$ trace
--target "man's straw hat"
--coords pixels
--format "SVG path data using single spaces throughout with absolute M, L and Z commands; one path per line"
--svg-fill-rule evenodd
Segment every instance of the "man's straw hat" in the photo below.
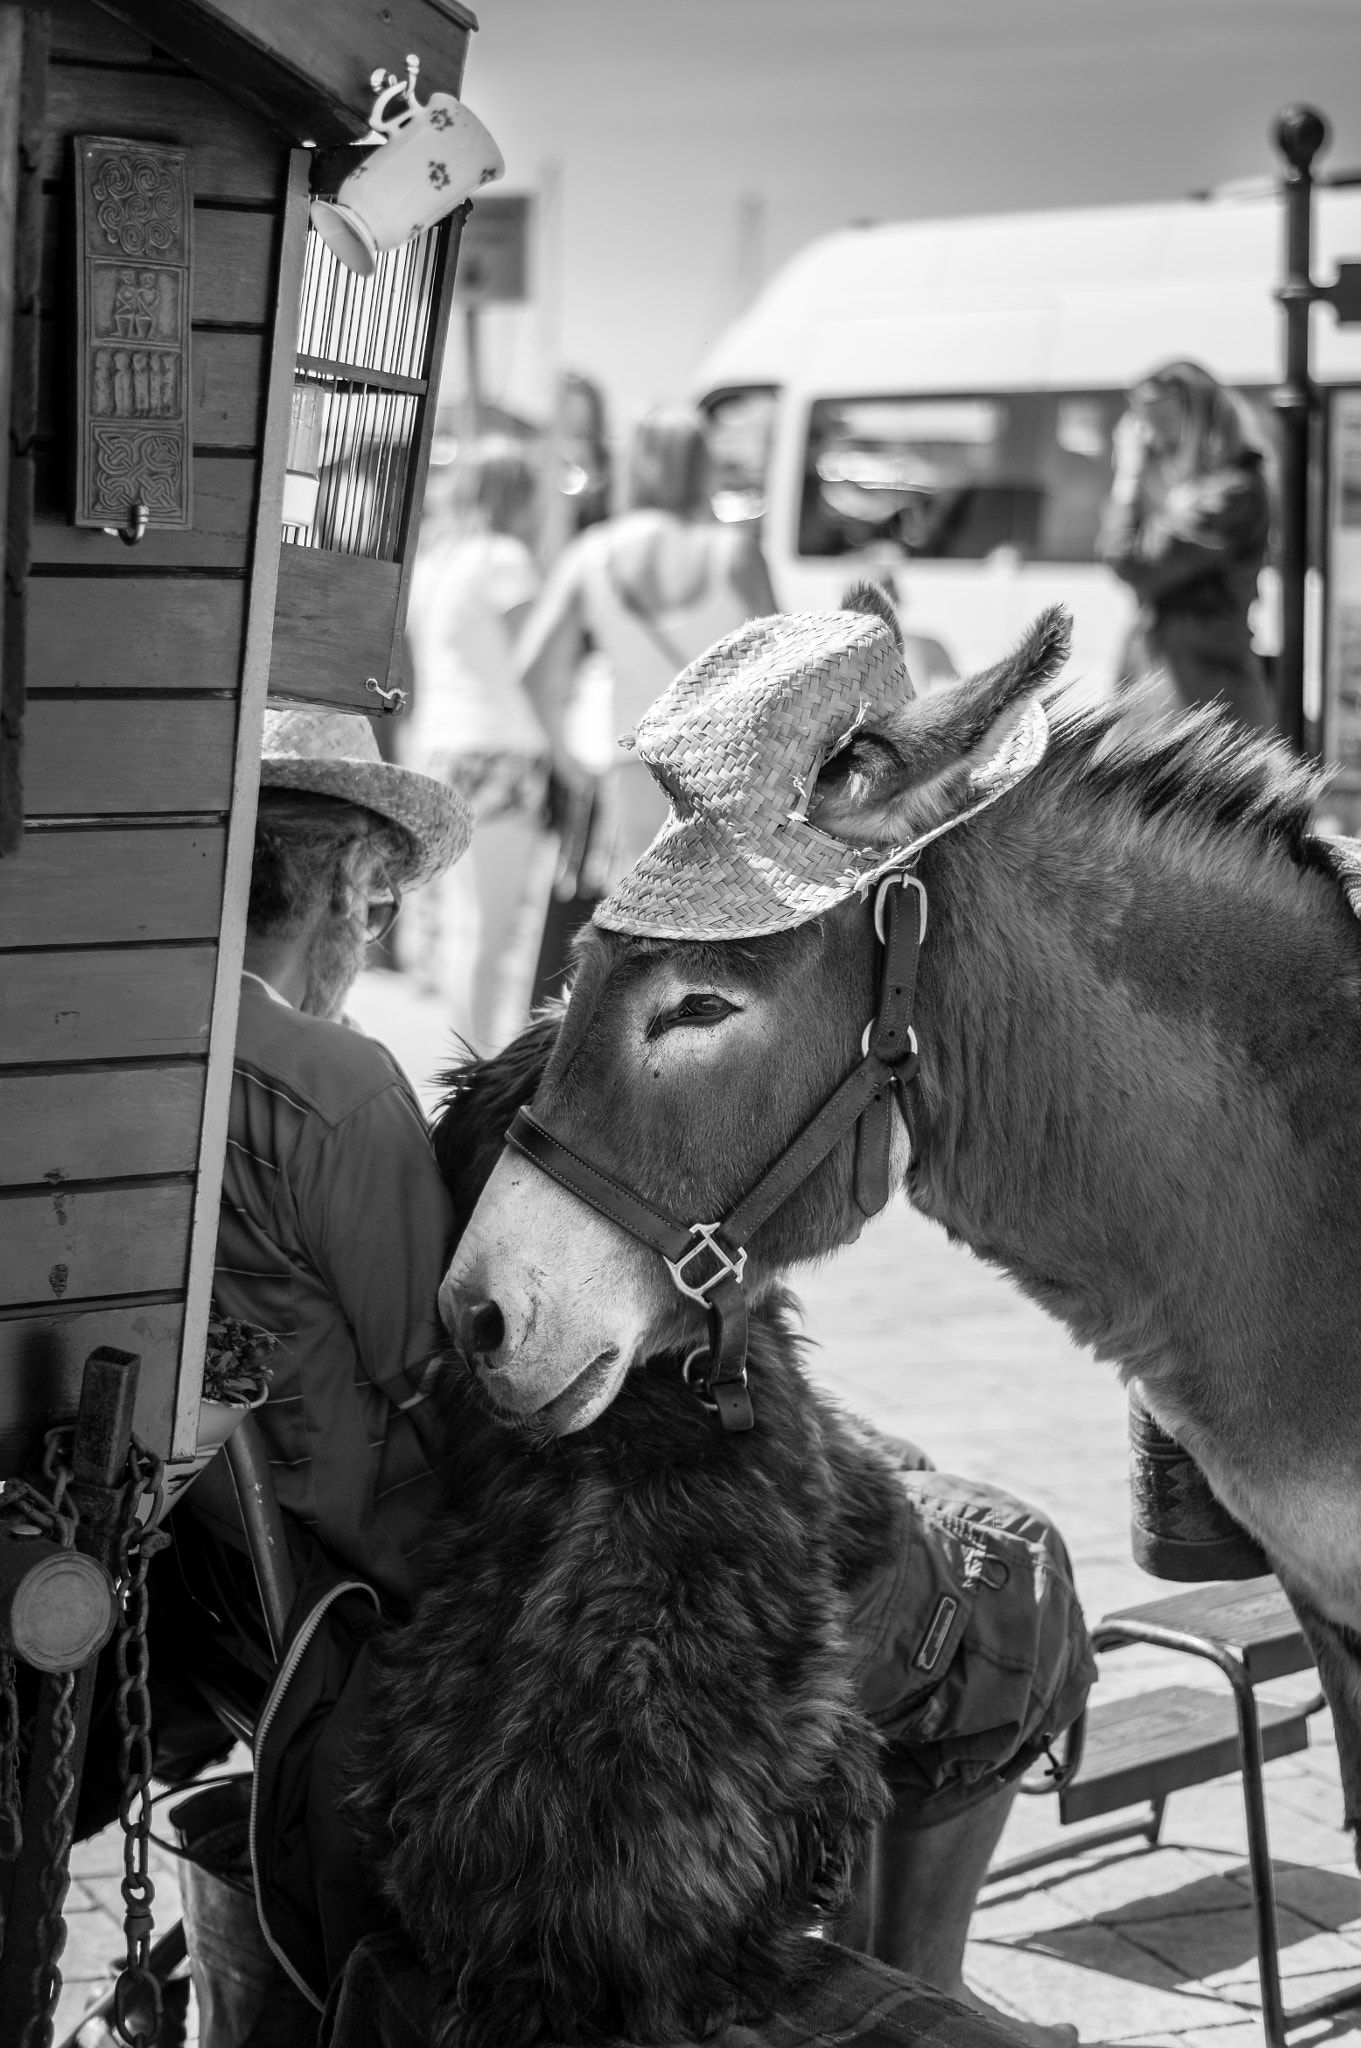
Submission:
M 360 714 L 302 705 L 266 709 L 260 787 L 312 792 L 363 806 L 406 830 L 416 850 L 399 879 L 408 886 L 427 881 L 444 872 L 464 852 L 472 832 L 472 814 L 461 796 L 438 780 L 382 760 L 370 719 Z
M 647 937 L 700 941 L 756 937 L 797 926 L 838 904 L 918 849 L 848 844 L 817 829 L 805 816 L 819 774 L 861 727 L 915 694 L 905 669 L 896 621 L 880 593 L 861 585 L 848 594 L 846 610 L 808 615 L 780 615 L 749 621 L 687 667 L 638 722 L 636 751 L 670 799 L 671 814 L 642 857 L 595 912 L 595 922 L 607 929 Z M 994 801 L 1032 768 L 1044 753 L 1048 727 L 1041 708 L 1033 706 L 976 781 L 977 808 Z

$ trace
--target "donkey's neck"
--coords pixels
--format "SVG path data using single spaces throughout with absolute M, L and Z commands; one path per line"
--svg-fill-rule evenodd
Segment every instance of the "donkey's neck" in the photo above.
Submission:
M 938 844 L 922 862 L 932 907 L 920 978 L 923 1132 L 910 1187 L 915 1204 L 1011 1274 L 1097 1352 L 1146 1382 L 1159 1412 L 1193 1442 L 1242 1402 L 1249 1378 L 1266 1379 L 1336 1345 L 1338 1239 L 1351 1239 L 1361 1188 L 1353 1147 L 1335 1134 L 1361 1128 L 1361 954 L 1340 889 L 1259 836 L 1141 816 L 1136 805 L 1086 798 L 1072 777 L 1041 773 L 1034 787 Z

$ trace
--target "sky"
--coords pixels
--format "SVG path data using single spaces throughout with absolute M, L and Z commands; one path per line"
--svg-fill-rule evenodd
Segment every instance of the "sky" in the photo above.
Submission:
M 535 194 L 530 306 L 480 316 L 485 396 L 531 416 L 542 416 L 556 368 L 581 370 L 604 384 L 617 434 L 650 402 L 683 393 L 706 349 L 770 273 L 810 239 L 855 222 L 1173 198 L 1271 169 L 1271 116 L 1289 100 L 1310 99 L 1330 116 L 1335 136 L 1321 168 L 1361 168 L 1361 0 L 806 0 L 474 0 L 482 25 L 469 54 L 464 97 L 497 137 L 508 163 L 504 189 Z M 456 337 L 449 350 L 446 393 L 462 387 L 464 354 Z

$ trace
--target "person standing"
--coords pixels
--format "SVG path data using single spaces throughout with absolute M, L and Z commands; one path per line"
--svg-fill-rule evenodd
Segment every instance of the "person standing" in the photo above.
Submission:
M 1136 384 L 1114 434 L 1114 479 L 1098 537 L 1097 554 L 1135 592 L 1140 609 L 1122 661 L 1125 681 L 1162 669 L 1181 708 L 1222 700 L 1244 726 L 1267 730 L 1274 721 L 1265 676 L 1253 647 L 1248 620 L 1269 538 L 1270 512 L 1262 451 L 1249 438 L 1238 404 L 1208 371 L 1192 361 L 1172 361 Z
M 701 420 L 681 407 L 657 407 L 635 429 L 628 464 L 629 512 L 582 532 L 559 558 L 525 627 L 517 650 L 521 671 L 537 702 L 564 705 L 587 635 L 613 675 L 613 731 L 626 736 L 678 672 L 716 640 L 751 618 L 777 610 L 760 544 L 751 526 L 714 523 L 708 499 L 709 459 Z M 648 770 L 621 747 L 609 777 L 616 815 L 613 867 L 618 873 L 632 865 L 666 819 L 666 800 Z
M 478 823 L 476 845 L 462 866 L 413 898 L 418 976 L 449 1003 L 455 1028 L 480 1052 L 493 1051 L 522 1024 L 549 879 L 544 867 L 546 800 L 554 746 L 514 665 L 514 640 L 541 582 L 531 548 L 539 518 L 539 475 L 532 458 L 509 437 L 486 437 L 456 465 L 447 513 L 423 543 L 413 576 L 409 629 L 415 672 L 415 705 L 402 750 L 408 765 L 447 784 L 466 799 Z

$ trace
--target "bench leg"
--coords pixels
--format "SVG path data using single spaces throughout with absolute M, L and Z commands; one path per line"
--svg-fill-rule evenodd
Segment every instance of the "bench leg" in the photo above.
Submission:
M 1286 2048 L 1286 2020 L 1280 1980 L 1278 1927 L 1266 1812 L 1259 1722 L 1254 1694 L 1245 1673 L 1241 1672 L 1232 1678 L 1238 1721 L 1241 1773 L 1247 1831 L 1248 1857 L 1254 1904 L 1264 2034 L 1268 2048 Z

